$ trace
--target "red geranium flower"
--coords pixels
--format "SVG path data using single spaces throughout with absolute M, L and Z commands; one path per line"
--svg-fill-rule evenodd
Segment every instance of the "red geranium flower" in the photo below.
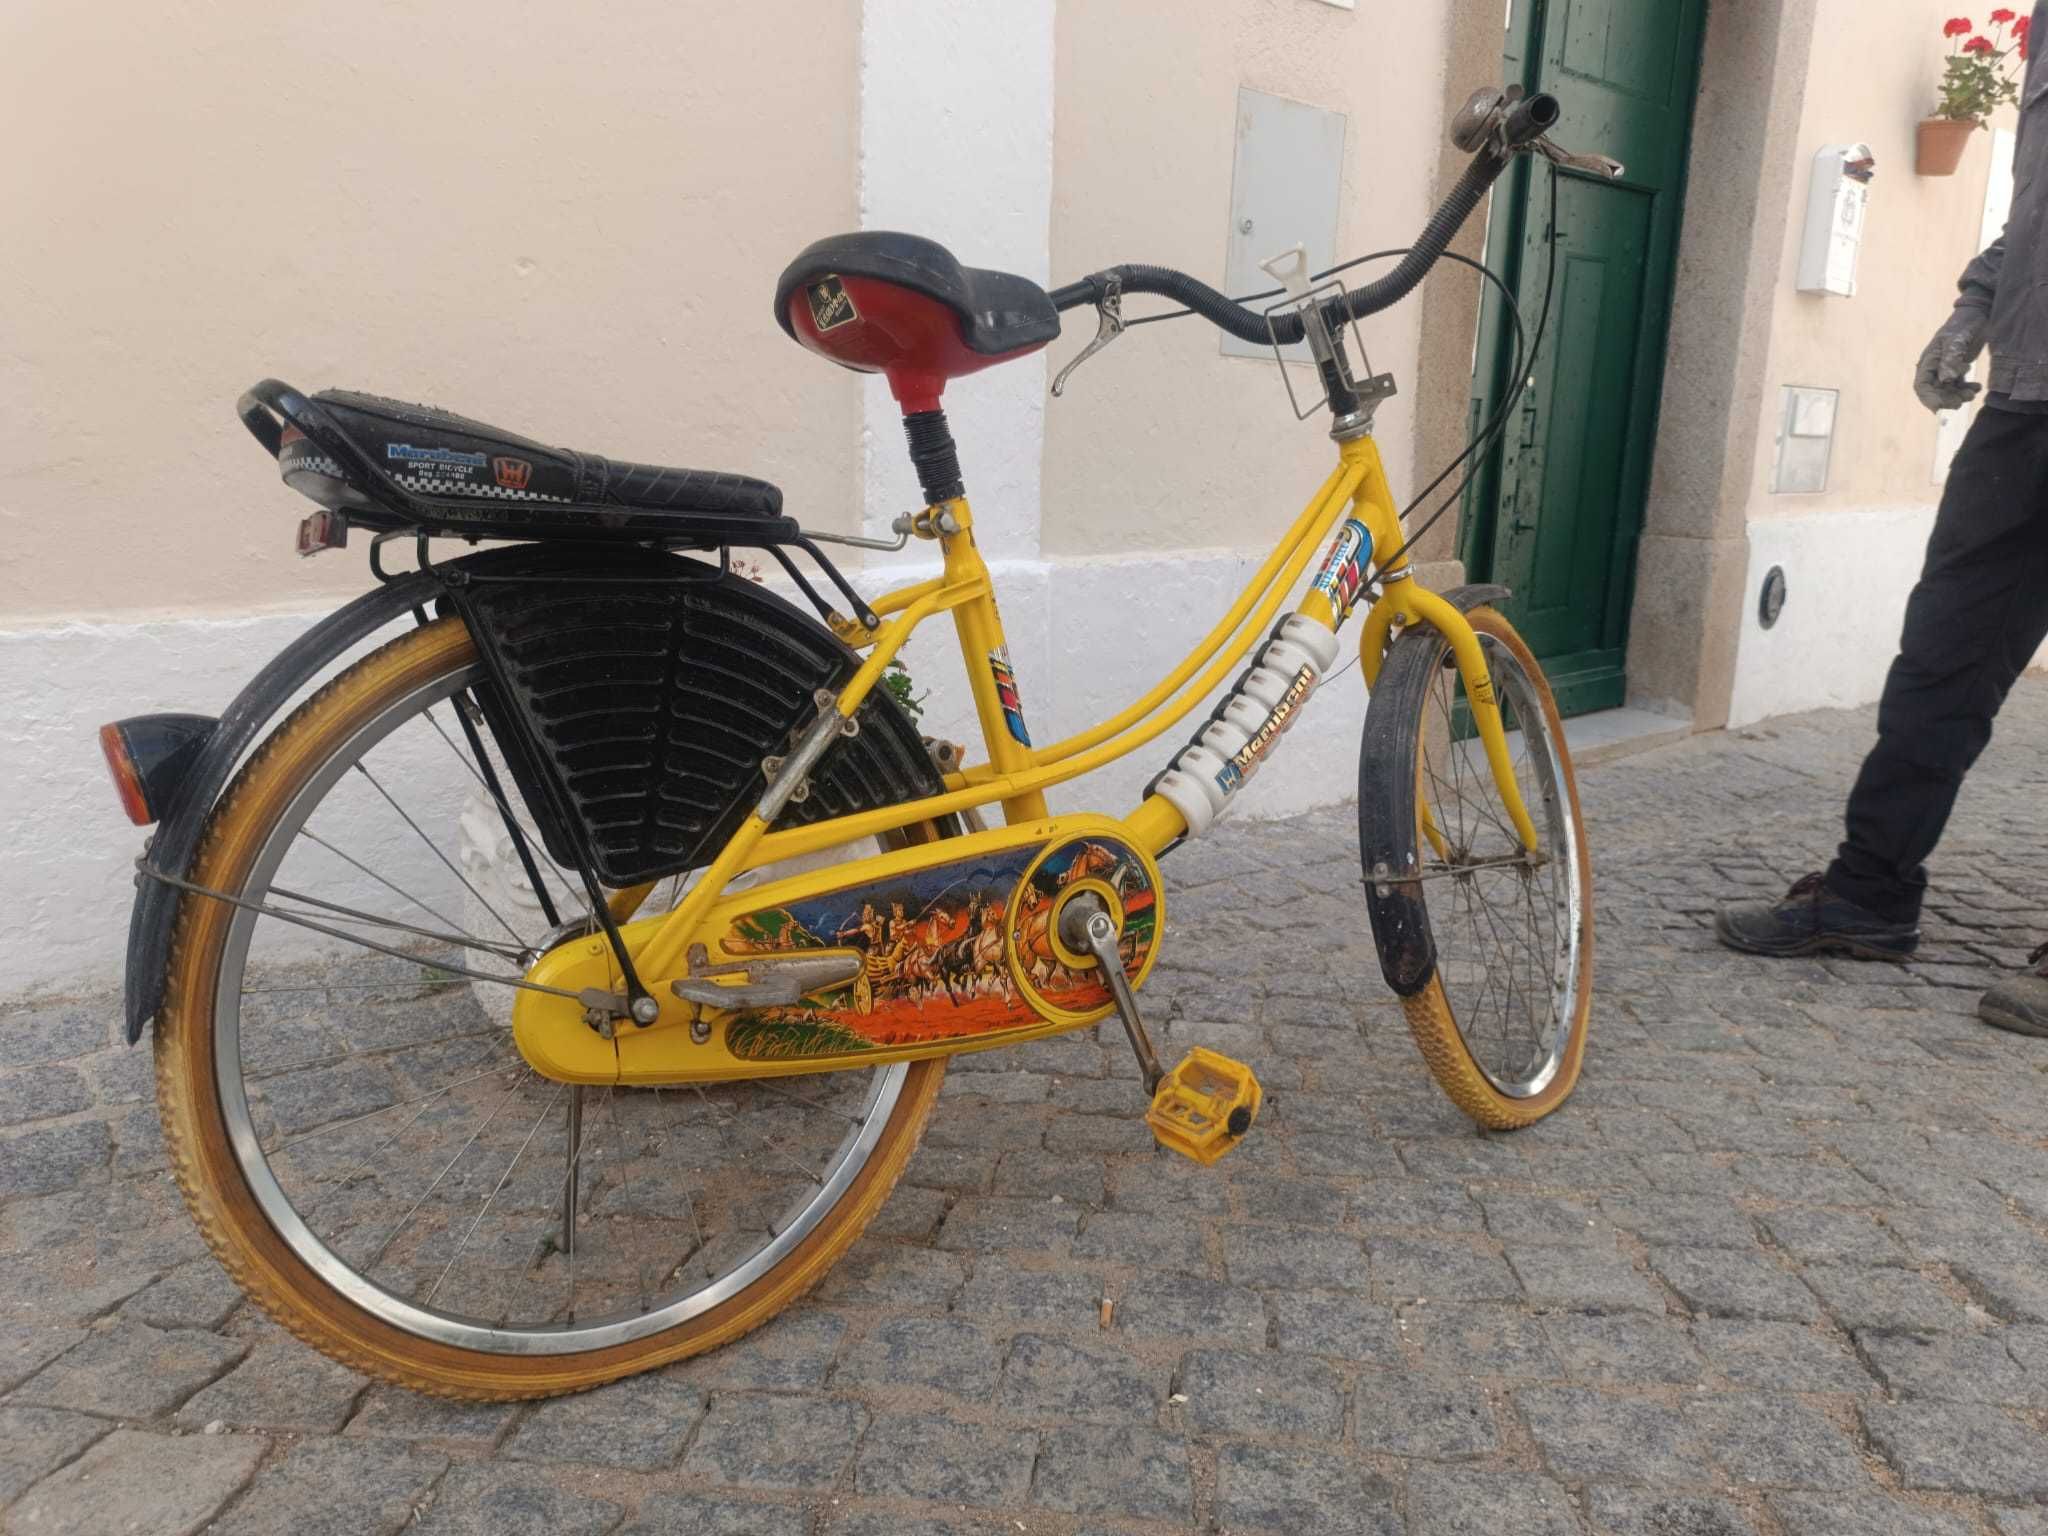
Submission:
M 2028 37 L 2030 30 L 2030 18 L 2022 17 L 2015 21 L 2013 28 L 2015 36 L 2023 40 Z
M 1946 22 L 1943 28 L 1943 35 L 1948 38 L 1970 34 L 1974 29 L 1974 25 L 1968 18 L 1956 17 Z
M 1963 52 L 1968 53 L 1995 53 L 1996 49 L 1991 40 L 1980 35 L 1972 38 L 1963 45 Z
M 1993 25 L 2002 25 L 2014 22 L 2016 18 L 2016 12 L 2006 8 L 1999 8 L 1990 13 L 1989 20 Z

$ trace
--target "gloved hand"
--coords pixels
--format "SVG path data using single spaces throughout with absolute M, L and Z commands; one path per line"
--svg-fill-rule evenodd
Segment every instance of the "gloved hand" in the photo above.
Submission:
M 1918 400 L 1931 411 L 1954 409 L 1968 402 L 1980 391 L 1980 385 L 1967 379 L 1969 369 L 1983 347 L 1988 318 L 1983 310 L 1972 308 L 1958 308 L 1928 343 L 1919 358 L 1913 385 Z

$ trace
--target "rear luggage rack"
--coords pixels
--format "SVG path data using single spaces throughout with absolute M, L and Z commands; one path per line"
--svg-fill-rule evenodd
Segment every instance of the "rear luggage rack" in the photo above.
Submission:
M 880 621 L 795 519 L 781 515 L 781 493 L 769 483 L 737 475 L 621 463 L 540 444 L 446 412 L 341 390 L 309 396 L 276 379 L 265 379 L 243 394 L 236 407 L 241 421 L 278 463 L 287 483 L 331 510 L 313 550 L 342 544 L 351 525 L 378 533 L 418 535 L 422 568 L 428 566 L 426 540 L 438 538 L 640 544 L 665 549 L 718 550 L 726 561 L 732 548 L 767 550 L 827 623 L 844 620 L 790 561 L 786 549 L 801 549 L 823 570 L 865 628 L 877 629 Z M 388 437 L 382 463 L 363 444 L 378 436 Z

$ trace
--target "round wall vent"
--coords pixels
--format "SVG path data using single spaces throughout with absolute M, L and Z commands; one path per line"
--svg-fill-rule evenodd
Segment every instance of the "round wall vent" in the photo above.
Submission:
M 1787 585 L 1782 566 L 1773 566 L 1765 576 L 1761 590 L 1758 607 L 1758 615 L 1761 626 L 1765 629 L 1773 627 L 1785 605 Z

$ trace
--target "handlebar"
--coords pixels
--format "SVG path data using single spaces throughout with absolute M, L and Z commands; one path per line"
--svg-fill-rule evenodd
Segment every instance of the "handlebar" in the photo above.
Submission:
M 1461 132 L 1460 147 L 1477 148 L 1473 159 L 1398 265 L 1383 277 L 1323 306 L 1324 319 L 1332 328 L 1383 311 L 1407 296 L 1425 277 L 1515 154 L 1537 145 L 1560 117 L 1561 107 L 1553 95 L 1538 93 L 1513 99 L 1496 92 L 1486 111 L 1474 119 L 1469 144 Z M 1188 274 L 1166 267 L 1136 264 L 1108 268 L 1056 289 L 1049 295 L 1058 311 L 1099 303 L 1112 291 L 1153 294 L 1176 301 L 1236 338 L 1253 343 L 1293 344 L 1304 339 L 1307 327 L 1300 311 L 1268 315 L 1242 305 Z

